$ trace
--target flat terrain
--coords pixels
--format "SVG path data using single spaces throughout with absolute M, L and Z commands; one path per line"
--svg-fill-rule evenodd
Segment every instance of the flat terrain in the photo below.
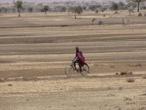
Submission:
M 0 14 L 0 110 L 75 110 L 146 110 L 146 35 L 146 17 L 137 17 L 136 14 L 130 16 L 125 12 L 120 12 L 120 14 L 114 15 L 110 12 L 104 16 L 101 14 L 97 15 L 91 12 L 80 15 L 76 21 L 71 14 L 65 13 L 49 13 L 47 16 L 42 13 L 34 13 L 32 14 L 24 13 L 20 19 L 14 14 Z M 87 77 L 83 77 L 79 74 L 77 74 L 71 78 L 66 78 L 65 70 L 71 62 L 74 56 L 76 46 L 79 46 L 84 53 L 87 61 L 90 67 L 90 72 Z M 115 74 L 122 72 L 131 72 L 134 74 L 121 76 Z M 92 24 L 92 19 L 96 17 L 96 21 Z M 103 21 L 103 25 L 99 25 L 99 21 Z M 128 82 L 132 79 L 135 82 Z

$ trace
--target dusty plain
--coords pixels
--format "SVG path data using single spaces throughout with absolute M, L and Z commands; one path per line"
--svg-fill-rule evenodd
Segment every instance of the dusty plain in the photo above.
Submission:
M 101 14 L 95 14 L 90 12 L 86 12 L 79 16 L 77 20 L 69 13 L 49 13 L 45 15 L 42 13 L 23 13 L 21 18 L 18 18 L 16 14 L 0 14 L 0 110 L 146 110 L 146 16 L 140 17 L 136 16 L 136 14 L 129 16 L 127 11 L 122 11 L 118 14 L 113 16 L 112 12 L 107 12 L 105 17 Z M 74 55 L 76 46 L 79 46 L 86 56 L 86 60 L 90 67 L 90 73 L 85 78 L 78 73 L 71 78 L 67 78 L 65 74 L 65 69 L 69 66 Z M 119 75 L 121 72 L 133 72 L 129 75 Z M 97 24 L 100 20 L 104 21 L 102 25 Z M 96 17 L 96 21 L 92 24 L 92 19 Z

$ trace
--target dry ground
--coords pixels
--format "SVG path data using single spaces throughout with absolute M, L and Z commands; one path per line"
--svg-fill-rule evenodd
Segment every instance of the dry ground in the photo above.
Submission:
M 146 64 L 146 17 L 136 17 L 135 15 L 131 16 L 126 15 L 126 11 L 121 14 L 111 16 L 107 14 L 107 16 L 105 17 L 91 13 L 85 13 L 76 20 L 74 20 L 72 16 L 65 13 L 52 13 L 45 16 L 39 13 L 33 14 L 24 14 L 22 18 L 17 18 L 16 15 L 11 14 L 7 15 L 0 15 L 0 82 L 0 110 L 61 110 L 112 110 L 146 110 L 146 82 L 145 78 Z M 88 63 L 89 63 L 91 71 L 87 78 L 83 78 L 77 74 L 77 76 L 67 80 L 63 70 L 67 67 L 74 56 L 74 47 L 79 46 L 85 54 Z M 126 71 L 132 71 L 134 75 L 128 76 L 116 76 L 115 73 L 120 72 L 124 72 Z M 93 17 L 97 18 L 96 22 L 92 26 L 91 21 Z M 125 25 L 122 22 L 124 16 L 129 23 Z M 136 82 L 130 83 L 126 81 L 131 77 Z M 99 20 L 103 20 L 104 25 L 97 25 Z

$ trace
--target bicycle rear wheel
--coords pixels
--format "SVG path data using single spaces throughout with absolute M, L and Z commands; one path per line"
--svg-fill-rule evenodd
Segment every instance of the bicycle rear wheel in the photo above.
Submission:
M 83 67 L 82 66 L 82 70 L 81 75 L 84 76 L 88 76 L 86 75 L 90 72 L 88 64 L 85 63 Z

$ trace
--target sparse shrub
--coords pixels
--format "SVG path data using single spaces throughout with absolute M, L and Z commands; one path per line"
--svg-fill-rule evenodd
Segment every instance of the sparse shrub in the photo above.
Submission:
M 14 86 L 12 84 L 8 84 L 8 86 Z
M 141 78 L 146 79 L 146 75 L 145 75 Z
M 114 14 L 119 14 L 119 12 L 117 11 L 115 11 Z
M 103 21 L 100 20 L 98 23 L 98 25 L 103 25 L 104 24 Z
M 142 64 L 131 64 L 128 66 L 133 67 L 142 67 Z
M 122 90 L 123 88 L 124 87 L 119 87 L 118 90 Z
M 93 18 L 91 21 L 93 25 L 96 20 L 96 18 Z
M 132 98 L 128 97 L 124 97 L 124 102 L 125 100 L 126 104 L 131 104 L 133 100 Z
M 137 110 L 145 110 L 145 107 L 141 107 Z
M 98 8 L 97 10 L 96 8 L 95 13 L 97 13 L 98 15 L 99 11 Z
M 127 82 L 131 83 L 135 82 L 135 79 L 133 78 L 129 78 L 128 77 Z
M 140 17 L 143 16 L 142 13 L 138 13 L 139 18 Z
M 135 67 L 142 67 L 142 64 L 136 64 Z
M 111 87 L 107 87 L 107 90 L 112 90 L 114 88 Z
M 108 9 L 106 7 L 102 7 L 101 10 L 102 13 L 106 11 Z
M 133 75 L 133 72 L 121 72 L 120 75 L 122 76 L 129 75 Z
M 69 25 L 59 25 L 62 27 L 67 27 Z
M 120 75 L 127 75 L 127 72 L 121 72 Z
M 115 75 L 126 76 L 134 75 L 133 74 L 133 72 L 122 72 L 118 73 L 119 72 L 115 73 Z
M 103 17 L 106 17 L 106 14 L 103 14 Z
M 145 94 L 141 94 L 144 96 L 146 96 L 146 93 L 143 93 Z

